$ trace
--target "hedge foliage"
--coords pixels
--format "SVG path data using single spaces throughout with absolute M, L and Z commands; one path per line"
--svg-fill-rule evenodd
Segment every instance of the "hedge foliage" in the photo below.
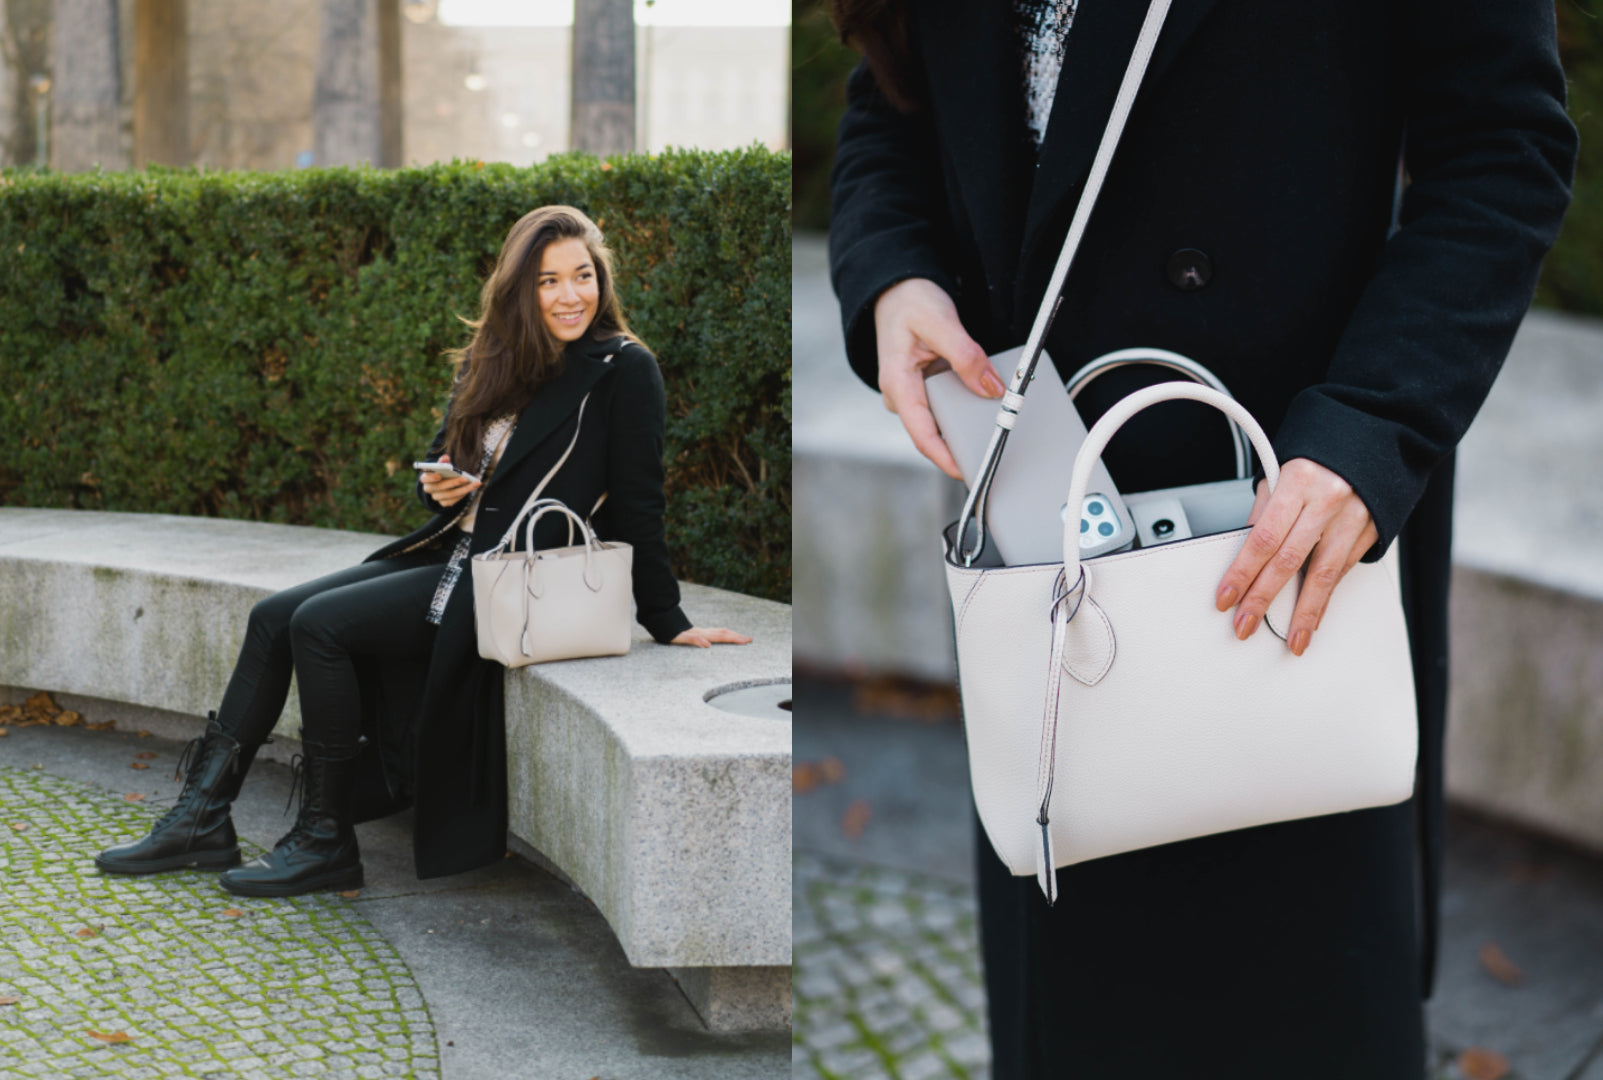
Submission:
M 1544 264 L 1535 302 L 1582 314 L 1603 315 L 1603 20 L 1597 0 L 1562 0 L 1556 5 L 1559 49 L 1568 82 L 1568 113 L 1580 132 L 1581 150 L 1575 179 L 1573 201 L 1557 243 Z M 793 0 L 793 74 L 796 228 L 827 231 L 829 220 L 828 174 L 833 162 L 835 129 L 845 104 L 845 79 L 860 57 L 839 42 L 821 0 Z
M 0 503 L 229 517 L 399 534 L 422 523 L 410 462 L 425 450 L 446 401 L 451 370 L 442 350 L 466 343 L 480 287 L 512 222 L 537 205 L 563 203 L 581 207 L 601 225 L 617 255 L 620 294 L 630 322 L 659 359 L 668 391 L 668 536 L 680 578 L 781 600 L 790 599 L 790 157 L 755 148 L 731 152 L 674 152 L 600 160 L 567 154 L 531 168 L 463 161 L 401 170 L 347 169 L 205 174 L 192 169 L 62 175 L 26 170 L 0 171 L 0 427 L 8 451 L 0 457 Z

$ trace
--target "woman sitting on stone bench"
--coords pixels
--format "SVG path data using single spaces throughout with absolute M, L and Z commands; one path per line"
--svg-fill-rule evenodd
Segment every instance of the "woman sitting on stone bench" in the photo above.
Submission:
M 186 747 L 187 779 L 178 801 L 143 839 L 109 848 L 95 862 L 107 873 L 142 874 L 188 867 L 223 871 L 221 885 L 239 896 L 287 896 L 364 884 L 354 824 L 413 805 L 416 871 L 421 879 L 461 872 L 504 857 L 507 810 L 502 666 L 478 656 L 471 584 L 458 581 L 468 557 L 494 547 L 508 523 L 573 441 L 581 401 L 589 397 L 577 442 L 542 494 L 584 513 L 591 510 L 598 535 L 633 545 L 633 590 L 638 620 L 657 642 L 698 646 L 751 640 L 727 628 L 695 628 L 681 611 L 664 535 L 664 387 L 655 359 L 629 330 L 617 300 L 609 251 L 596 224 L 575 208 L 551 205 L 528 213 L 512 227 L 482 293 L 481 314 L 469 345 L 454 352 L 457 371 L 449 407 L 425 461 L 460 462 L 483 481 L 424 472 L 417 491 L 433 520 L 353 567 L 274 594 L 254 606 L 240 658 L 204 734 Z M 229 810 L 250 764 L 284 708 L 292 671 L 297 675 L 302 716 L 301 801 L 297 821 L 270 853 L 243 866 Z M 537 525 L 535 547 L 561 543 L 563 525 L 551 514 Z

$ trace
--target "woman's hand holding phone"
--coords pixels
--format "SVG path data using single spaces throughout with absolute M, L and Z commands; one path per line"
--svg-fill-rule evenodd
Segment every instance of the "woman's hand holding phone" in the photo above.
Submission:
M 482 485 L 482 481 L 469 479 L 463 476 L 447 477 L 438 473 L 422 472 L 420 478 L 424 492 L 436 502 L 445 507 L 451 507 Z M 449 455 L 443 455 L 439 460 L 442 464 L 449 464 Z

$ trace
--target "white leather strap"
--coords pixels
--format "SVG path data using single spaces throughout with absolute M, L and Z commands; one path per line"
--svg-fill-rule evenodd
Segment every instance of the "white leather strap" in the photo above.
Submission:
M 507 550 L 515 538 L 520 522 L 542 502 L 551 502 L 556 500 L 541 500 L 541 494 L 558 472 L 571 454 L 578 440 L 582 425 L 583 414 L 590 394 L 586 394 L 580 403 L 573 436 L 560 458 L 534 488 L 498 543 L 491 551 L 497 553 Z
M 1020 402 L 1038 364 L 1061 297 L 1061 293 L 1160 34 L 1172 0 L 1151 0 L 1064 242 L 1041 305 L 996 418 L 996 425 L 978 477 L 970 490 L 958 522 L 956 551 L 965 565 L 971 565 L 985 547 L 984 507 L 990 484 L 1018 410 L 1014 402 Z M 972 521 L 975 535 L 970 547 L 969 526 Z

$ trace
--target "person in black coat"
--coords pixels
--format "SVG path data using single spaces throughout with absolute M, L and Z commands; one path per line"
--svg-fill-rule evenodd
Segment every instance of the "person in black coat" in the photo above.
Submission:
M 1398 544 L 1421 724 L 1417 793 L 1402 805 L 1254 828 L 1093 861 L 1058 871 L 1059 903 L 1048 909 L 1030 878 L 1011 878 L 979 832 L 981 932 L 996 1080 L 1052 1077 L 1415 1078 L 1424 1070 L 1422 1005 L 1433 980 L 1440 872 L 1452 455 L 1503 362 L 1567 206 L 1578 138 L 1566 116 L 1552 5 L 1538 0 L 1467 6 L 1436 2 L 1175 0 L 1066 286 L 1047 347 L 1063 378 L 1102 353 L 1138 345 L 1174 350 L 1208 366 L 1270 433 L 1284 472 L 1272 499 L 1260 488 L 1254 531 L 1212 600 L 1240 637 L 1255 632 L 1270 599 L 1299 567 L 1308 569 L 1289 643 L 1296 654 L 1318 647 L 1318 614 L 1347 569 Z M 850 78 L 832 182 L 831 266 L 852 367 L 899 415 L 919 450 L 953 476 L 958 472 L 927 408 L 922 378 L 948 364 L 975 394 L 1002 395 L 985 356 L 1022 343 L 1044 292 L 1147 6 L 1130 2 L 969 4 L 955 0 L 835 0 L 837 27 L 868 56 Z M 1222 479 L 1232 473 L 1226 427 L 1214 411 L 1171 402 L 1137 415 L 1103 456 L 1116 484 L 1127 492 Z M 1137 367 L 1106 374 L 1077 399 L 1088 424 L 1132 389 L 1173 376 Z
M 629 330 L 618 304 L 610 255 L 598 227 L 574 207 L 552 206 L 530 212 L 513 225 L 484 290 L 472 341 L 456 352 L 457 372 L 446 413 L 424 461 L 458 465 L 469 477 L 421 471 L 417 494 L 433 519 L 350 568 L 274 594 L 254 606 L 240 657 L 219 708 L 185 752 L 186 784 L 176 804 L 144 838 L 102 851 L 95 863 L 105 872 L 135 874 L 187 867 L 223 870 L 221 885 L 240 896 L 286 896 L 363 884 L 354 824 L 414 805 L 414 854 L 419 878 L 461 872 L 504 857 L 507 795 L 501 664 L 478 656 L 469 558 L 495 547 L 536 488 L 591 521 L 599 538 L 631 544 L 635 616 L 657 642 L 703 647 L 751 640 L 726 628 L 695 628 L 681 610 L 664 535 L 664 386 L 655 359 Z M 292 671 L 298 680 L 302 717 L 301 809 L 293 827 L 268 854 L 243 866 L 229 810 L 253 757 L 282 712 Z M 553 513 L 536 524 L 535 548 L 566 544 L 566 526 Z M 524 549 L 520 526 L 510 548 Z

